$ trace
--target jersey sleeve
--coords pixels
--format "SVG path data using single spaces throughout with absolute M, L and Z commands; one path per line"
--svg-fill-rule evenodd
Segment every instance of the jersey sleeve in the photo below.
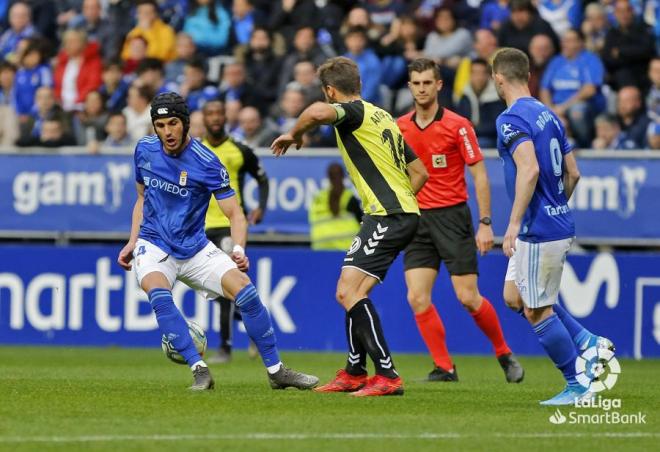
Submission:
M 333 125 L 340 131 L 345 133 L 354 131 L 362 124 L 364 117 L 364 105 L 359 100 L 354 102 L 340 103 L 331 104 L 337 114 L 337 118 Z
M 211 161 L 211 170 L 209 171 L 205 182 L 209 190 L 214 194 L 215 198 L 219 200 L 228 198 L 236 194 L 230 185 L 230 180 L 228 172 L 219 159 L 216 158 Z
M 406 165 L 407 165 L 416 160 L 419 158 L 412 148 L 404 141 L 404 157 Z
M 467 165 L 472 165 L 484 159 L 473 127 L 468 121 L 466 121 L 459 126 L 457 133 L 457 145 L 464 160 Z
M 142 161 L 141 163 L 142 157 L 141 146 L 139 142 L 138 142 L 135 148 L 134 155 L 134 163 L 135 181 L 140 184 L 144 184 L 144 180 L 141 169 Z
M 520 144 L 526 141 L 532 141 L 532 136 L 531 129 L 528 123 L 521 117 L 513 114 L 503 114 L 498 118 L 497 125 L 497 132 L 500 140 L 507 152 L 513 154 L 518 146 Z

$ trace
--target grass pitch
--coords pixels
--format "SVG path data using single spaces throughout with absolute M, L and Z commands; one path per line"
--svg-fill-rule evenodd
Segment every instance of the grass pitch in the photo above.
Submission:
M 371 451 L 418 450 L 549 450 L 560 447 L 566 450 L 656 450 L 660 435 L 660 361 L 621 360 L 622 372 L 616 387 L 603 396 L 622 399 L 621 414 L 645 413 L 645 425 L 600 425 L 550 424 L 549 418 L 555 410 L 537 405 L 539 400 L 552 396 L 562 388 L 562 379 L 547 358 L 520 357 L 527 371 L 524 383 L 517 385 L 507 384 L 494 357 L 456 356 L 460 383 L 423 383 L 431 363 L 425 355 L 393 355 L 406 384 L 404 397 L 354 399 L 344 394 L 319 394 L 289 389 L 285 391 L 270 390 L 261 362 L 249 360 L 245 353 L 236 353 L 232 364 L 211 366 L 217 390 L 200 394 L 187 392 L 192 376 L 186 367 L 169 363 L 158 349 L 56 348 L 0 347 L 0 450 L 247 450 L 285 450 L 289 451 L 350 450 Z M 288 366 L 318 375 L 324 383 L 343 363 L 344 355 L 325 353 L 283 353 Z M 606 413 L 602 408 L 573 408 L 562 408 L 562 415 Z

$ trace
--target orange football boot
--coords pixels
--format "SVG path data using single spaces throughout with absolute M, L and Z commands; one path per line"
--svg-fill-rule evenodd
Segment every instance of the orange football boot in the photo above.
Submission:
M 341 369 L 336 372 L 336 377 L 328 383 L 319 387 L 312 389 L 316 392 L 353 392 L 361 389 L 368 383 L 368 375 L 366 374 L 358 376 L 354 376 L 350 374 L 343 369 Z
M 376 375 L 370 378 L 365 386 L 360 390 L 352 393 L 351 396 L 359 397 L 374 396 L 399 395 L 403 395 L 404 391 L 403 385 L 403 381 L 400 377 L 392 378 L 388 378 L 381 375 Z

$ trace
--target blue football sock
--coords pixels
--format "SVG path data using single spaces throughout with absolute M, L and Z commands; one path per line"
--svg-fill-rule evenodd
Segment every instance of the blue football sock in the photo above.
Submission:
M 590 331 L 585 328 L 561 306 L 557 302 L 553 306 L 554 311 L 566 328 L 571 336 L 575 345 L 579 348 L 587 341 L 592 334 Z
M 244 325 L 249 336 L 258 348 L 264 364 L 267 367 L 274 366 L 280 362 L 278 351 L 276 347 L 276 339 L 270 316 L 260 299 L 254 286 L 250 283 L 238 293 L 235 298 L 235 302 L 242 315 Z
M 188 325 L 186 321 L 179 310 L 173 302 L 172 294 L 170 290 L 158 288 L 151 290 L 148 294 L 149 300 L 154 311 L 159 328 L 162 334 L 166 336 L 172 345 L 185 360 L 189 366 L 203 360 L 198 352 L 190 335 Z
M 568 331 L 560 320 L 554 313 L 553 315 L 533 326 L 534 331 L 546 352 L 561 372 L 569 385 L 577 385 L 575 365 L 577 357 L 576 349 Z

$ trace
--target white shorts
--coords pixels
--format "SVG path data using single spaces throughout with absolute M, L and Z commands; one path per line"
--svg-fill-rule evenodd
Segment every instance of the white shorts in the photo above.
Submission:
M 516 240 L 516 250 L 509 260 L 505 281 L 514 281 L 524 303 L 529 308 L 539 308 L 553 305 L 557 302 L 562 273 L 567 254 L 575 238 L 568 238 L 555 241 L 534 243 Z
M 223 295 L 221 280 L 225 273 L 238 267 L 230 257 L 210 242 L 200 251 L 189 259 L 178 259 L 170 256 L 157 246 L 144 239 L 138 239 L 133 255 L 137 279 L 139 284 L 146 275 L 152 272 L 160 272 L 164 274 L 171 286 L 178 280 L 195 290 L 200 292 L 208 299 L 214 299 Z

